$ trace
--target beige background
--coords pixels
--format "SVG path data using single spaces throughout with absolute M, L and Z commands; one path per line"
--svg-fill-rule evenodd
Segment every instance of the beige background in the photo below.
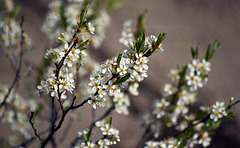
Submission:
M 127 19 L 131 19 L 136 20 L 137 15 L 141 13 L 147 8 L 148 12 L 146 27 L 146 35 L 152 34 L 157 35 L 162 32 L 166 32 L 167 36 L 163 44 L 164 50 L 164 54 L 157 53 L 150 58 L 150 64 L 149 77 L 140 85 L 140 97 L 131 97 L 133 109 L 131 109 L 130 116 L 124 116 L 114 115 L 113 122 L 114 126 L 120 130 L 121 142 L 115 147 L 134 147 L 140 138 L 143 132 L 139 127 L 139 121 L 144 112 L 150 108 L 151 101 L 159 96 L 163 84 L 170 81 L 167 76 L 170 70 L 178 65 L 182 66 L 191 60 L 190 47 L 200 44 L 200 55 L 203 57 L 208 44 L 217 39 L 221 44 L 219 49 L 212 59 L 212 68 L 207 86 L 199 90 L 199 103 L 196 105 L 204 104 L 211 105 L 218 100 L 223 101 L 227 103 L 231 96 L 240 99 L 240 92 L 239 88 L 240 78 L 240 51 L 239 47 L 240 39 L 240 1 L 236 0 L 164 0 L 122 0 L 123 7 L 118 10 L 111 13 L 112 23 L 107 32 L 107 37 L 103 44 L 101 50 L 91 52 L 95 55 L 101 55 L 96 60 L 101 61 L 116 55 L 120 50 L 125 49 L 117 43 L 121 35 L 122 23 Z M 38 63 L 41 59 L 36 59 L 42 56 L 44 49 L 50 47 L 47 36 L 40 32 L 40 26 L 42 25 L 44 17 L 47 11 L 47 0 L 18 0 L 17 3 L 23 5 L 21 15 L 25 15 L 25 30 L 30 36 L 36 46 L 36 52 L 32 55 L 28 55 L 30 59 L 34 59 L 34 63 Z M 212 148 L 240 147 L 239 125 L 240 119 L 240 104 L 235 109 L 236 120 L 225 119 L 217 132 L 217 136 L 213 138 Z M 0 69 L 2 69 L 0 75 L 1 76 L 0 83 L 9 84 L 13 75 L 5 58 L 1 55 Z M 58 147 L 66 147 L 69 142 L 68 140 L 76 136 L 76 131 L 83 129 L 89 124 L 85 122 L 74 123 L 63 145 Z M 90 111 L 88 105 L 81 110 L 85 114 Z M 68 126 L 66 122 L 63 126 Z M 62 130 L 57 135 L 61 135 Z M 85 118 L 91 119 L 86 116 Z

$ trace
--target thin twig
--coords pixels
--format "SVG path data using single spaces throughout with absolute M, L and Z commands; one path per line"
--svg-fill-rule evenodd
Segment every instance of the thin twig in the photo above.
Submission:
M 31 117 L 30 115 L 29 123 L 30 123 L 32 128 L 33 128 L 35 136 L 41 141 L 42 141 L 41 137 L 40 136 L 37 132 L 37 130 L 34 126 L 34 123 L 32 121 L 34 114 L 34 112 L 31 112 Z
M 0 107 L 0 109 L 5 105 L 10 94 L 15 85 L 19 79 L 21 67 L 22 67 L 23 50 L 24 37 L 23 35 L 24 31 L 23 29 L 24 17 L 21 17 L 20 27 L 21 29 L 21 36 L 20 47 L 19 62 L 15 76 L 15 77 L 12 83 L 9 88 L 7 93 L 4 97 L 3 102 L 1 102 Z
M 19 148 L 26 147 L 31 143 L 38 137 L 35 136 L 31 138 L 18 145 L 14 146 L 11 146 L 11 148 Z M 37 135 L 42 135 L 48 132 L 50 129 L 48 129 L 46 130 L 41 132 Z
M 141 147 L 143 142 L 144 142 L 147 135 L 150 131 L 150 126 L 148 126 L 145 130 L 141 138 L 137 144 L 136 148 L 140 148 Z
M 55 133 L 56 132 L 60 129 L 63 123 L 63 121 L 64 121 L 67 114 L 70 110 L 72 110 L 75 100 L 76 100 L 76 96 L 75 95 L 72 101 L 71 106 L 65 110 L 64 109 L 60 120 L 57 126 L 55 128 L 55 122 L 53 122 L 51 131 L 50 132 L 47 138 L 42 142 L 41 147 L 44 148 L 46 145 L 52 138 Z

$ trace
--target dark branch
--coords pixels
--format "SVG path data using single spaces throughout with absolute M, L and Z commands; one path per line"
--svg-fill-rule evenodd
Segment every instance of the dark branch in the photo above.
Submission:
M 37 130 L 34 126 L 34 123 L 32 121 L 34 114 L 34 112 L 31 112 L 31 117 L 30 115 L 29 123 L 30 123 L 32 128 L 33 128 L 35 136 L 41 141 L 42 141 L 41 137 L 40 136 L 37 132 Z

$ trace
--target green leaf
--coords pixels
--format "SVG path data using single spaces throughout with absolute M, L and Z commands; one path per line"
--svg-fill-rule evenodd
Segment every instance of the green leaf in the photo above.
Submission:
M 82 11 L 80 17 L 80 26 L 82 26 L 84 24 L 86 16 L 88 10 L 88 6 L 90 5 L 86 5 L 86 6 Z
M 10 18 L 16 18 L 16 17 L 19 13 L 21 9 L 21 6 L 19 5 L 15 7 L 10 13 Z
M 78 47 L 78 48 L 83 49 L 85 49 L 83 47 L 87 45 L 89 42 L 88 38 L 87 40 L 81 43 Z
M 112 117 L 110 117 L 107 121 L 107 122 L 110 126 L 111 128 L 112 121 Z
M 178 73 L 180 77 L 180 83 L 184 81 L 185 77 L 186 69 L 187 71 L 187 66 L 185 66 L 181 68 Z
M 187 141 L 194 135 L 194 131 L 191 129 L 186 132 L 186 136 L 184 138 L 181 142 L 179 146 L 178 147 L 178 148 L 182 148 L 187 145 Z
M 88 142 L 91 136 L 92 130 L 92 129 L 91 127 L 87 134 L 87 140 Z
M 221 44 L 217 41 L 216 40 L 213 44 L 212 48 L 210 52 L 210 57 L 211 59 L 213 55 L 217 50 L 220 45 Z
M 197 59 L 198 58 L 198 54 L 199 46 L 198 44 L 195 49 L 192 47 L 191 46 L 191 51 L 192 57 L 193 59 Z
M 156 46 L 159 46 L 165 38 L 167 34 L 168 33 L 161 33 L 163 34 L 159 34 L 156 44 L 158 45 Z
M 130 75 L 130 73 L 127 74 L 123 77 L 116 80 L 113 84 L 114 85 L 120 84 L 124 82 L 129 79 Z
M 117 59 L 117 64 L 119 64 L 121 60 L 122 56 L 122 51 L 121 51 L 118 56 Z
M 231 114 L 227 114 L 226 118 L 227 117 L 231 119 L 234 119 L 236 117 L 232 114 L 234 113 L 229 113 Z
M 109 11 L 119 9 L 122 5 L 122 3 L 118 0 L 110 0 L 108 3 L 107 10 Z
M 138 16 L 137 31 L 135 33 L 135 38 L 140 38 L 141 34 L 143 33 L 145 29 L 145 25 L 147 13 L 147 9 L 144 10 L 146 11 L 142 12 L 144 13 Z
M 214 122 L 212 126 L 208 128 L 210 129 L 208 130 L 216 130 L 221 124 L 221 120 L 216 121 L 218 122 Z
M 182 133 L 180 134 L 179 134 L 177 138 L 177 142 L 179 142 L 182 138 L 183 133 Z
M 233 111 L 233 108 L 232 108 L 228 110 L 227 111 L 227 116 L 225 116 L 231 119 L 234 119 L 235 117 L 232 111 Z
M 142 37 L 139 39 L 139 43 L 138 46 L 139 44 L 138 51 L 137 53 L 143 52 L 144 51 L 145 41 L 145 33 L 142 33 Z
M 67 19 L 65 15 L 65 10 L 63 5 L 59 8 L 60 10 L 61 23 L 65 30 L 66 30 L 67 26 Z
M 193 60 L 195 56 L 195 52 L 193 47 L 191 47 L 191 53 Z
M 195 57 L 197 60 L 198 56 L 199 44 L 198 46 L 197 44 L 195 51 Z
M 217 50 L 220 45 L 221 44 L 217 41 L 215 41 L 212 46 L 212 49 L 210 44 L 209 46 L 208 44 L 208 46 L 205 58 L 206 60 L 207 61 L 212 58 L 213 55 Z
M 160 33 L 157 39 L 156 43 L 154 43 L 153 52 L 159 48 L 159 46 L 165 38 L 167 34 L 166 33 L 162 33 L 161 35 Z
M 35 112 L 35 115 L 39 115 L 44 108 L 44 106 L 45 105 L 42 104 L 38 105 L 38 106 Z
M 208 45 L 207 52 L 206 50 L 205 60 L 208 61 L 209 60 L 209 56 L 211 47 L 211 45 Z

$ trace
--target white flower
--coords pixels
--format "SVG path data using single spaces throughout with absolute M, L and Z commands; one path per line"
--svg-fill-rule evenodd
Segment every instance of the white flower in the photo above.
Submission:
M 197 144 L 198 144 L 198 141 L 197 140 L 199 136 L 198 133 L 195 133 L 192 138 L 189 139 L 188 144 L 189 147 L 192 148 Z
M 180 78 L 179 73 L 178 75 L 179 71 L 176 69 L 174 69 L 170 71 L 170 77 L 172 81 L 174 81 L 178 82 Z
M 109 76 L 113 73 L 114 73 L 115 70 L 112 68 L 116 65 L 117 65 L 116 61 L 112 60 L 113 59 L 110 59 L 106 60 L 104 64 L 101 65 L 102 69 L 102 71 L 101 71 L 104 75 Z
M 168 95 L 166 96 L 171 95 L 174 93 L 174 87 L 170 84 L 165 84 L 163 91 L 164 89 L 164 92 Z
M 154 103 L 154 107 L 153 114 L 156 115 L 157 120 L 158 119 L 164 116 L 166 113 L 165 109 L 170 105 L 170 102 L 166 101 L 165 99 L 161 99 L 159 102 L 159 100 Z
M 139 83 L 135 83 L 131 85 L 130 85 L 128 89 L 129 93 L 135 96 L 139 95 L 138 89 L 139 85 Z
M 179 123 L 176 127 L 176 128 L 178 131 L 182 131 L 188 127 L 188 122 L 187 121 L 183 121 Z
M 95 29 L 95 28 L 89 21 L 87 24 L 88 29 L 92 35 L 93 33 L 94 35 Z
M 128 46 L 129 42 L 135 41 L 134 40 L 134 34 L 131 32 L 127 32 L 123 30 L 122 32 L 122 36 L 119 41 L 122 45 L 127 46 Z
M 202 64 L 201 65 L 204 70 L 204 71 L 208 72 L 212 71 L 211 70 L 210 66 L 211 68 L 211 63 L 210 62 L 205 60 L 204 58 L 202 61 Z
M 155 148 L 159 147 L 159 142 L 153 141 L 148 141 L 144 143 L 146 144 L 145 145 L 144 148 Z
M 135 37 L 134 39 L 134 36 L 132 28 L 132 22 L 133 21 L 129 20 L 127 21 L 123 24 L 123 28 L 122 35 L 119 41 L 122 45 L 127 46 L 128 46 L 130 42 L 134 41 Z
M 194 93 L 192 93 L 186 90 L 182 90 L 184 91 L 179 92 L 179 99 L 184 102 L 184 104 L 188 105 L 193 103 L 196 102 L 196 94 Z
M 208 132 L 204 132 L 198 142 L 198 144 L 202 144 L 204 146 L 202 147 L 206 147 L 209 146 L 211 141 L 211 136 L 210 138 Z
M 186 75 L 187 85 L 190 86 L 190 90 L 192 91 L 196 91 L 198 87 L 203 87 L 203 82 L 201 78 L 202 77 L 198 77 L 200 76 L 194 74 L 194 72 L 190 72 L 189 75 Z
M 148 41 L 150 45 L 155 45 L 157 41 L 157 39 L 154 35 L 150 35 L 150 37 Z M 158 48 L 160 52 L 163 53 L 164 51 L 162 45 L 162 44 L 161 42 L 157 48 L 157 50 Z
M 115 109 L 117 113 L 121 114 L 128 115 L 128 108 L 130 105 L 129 97 L 123 93 L 119 93 L 119 94 L 114 96 L 113 100 L 115 104 Z
M 99 95 L 95 96 L 92 94 L 90 95 L 91 99 L 87 101 L 89 102 L 87 103 L 91 104 L 94 109 L 96 109 L 96 107 L 97 105 L 101 107 L 104 107 L 106 104 L 106 98 L 102 97 L 99 97 Z
M 83 142 L 81 143 L 81 147 L 84 148 L 95 148 L 95 143 L 93 142 L 88 141 L 87 143 Z
M 175 139 L 172 137 L 169 138 L 165 140 L 161 141 L 160 142 L 160 147 L 163 148 L 177 148 L 179 144 L 177 143 L 177 139 Z
M 143 54 L 141 53 L 138 54 L 137 52 L 135 55 L 136 59 L 135 64 L 136 62 L 136 67 L 135 65 L 134 69 L 139 71 L 142 72 L 146 72 L 148 69 L 148 65 L 146 63 L 150 60 L 146 57 L 143 57 Z
M 113 83 L 111 79 L 106 86 L 106 90 L 108 91 L 109 96 L 116 96 L 120 93 L 120 89 L 116 86 L 118 85 L 113 85 Z
M 211 111 L 210 118 L 214 120 L 214 122 L 218 121 L 218 119 L 222 118 L 222 117 L 227 115 L 224 105 L 224 102 L 218 102 L 218 100 L 214 106 L 213 104 Z
M 142 72 L 140 71 L 133 70 L 132 76 L 139 82 L 143 81 L 144 79 L 144 78 L 148 77 L 147 72 L 143 71 Z
M 118 66 L 117 71 L 121 77 L 122 76 L 123 76 L 127 74 L 128 73 L 129 63 L 129 59 L 127 60 L 124 58 L 123 57 L 119 64 L 119 68 Z
M 185 115 L 188 111 L 188 107 L 186 106 L 185 105 L 183 101 L 179 100 L 178 99 L 177 105 L 174 111 L 175 114 L 179 115 L 180 114 Z
M 100 87 L 101 89 L 101 87 L 103 83 L 100 79 L 100 77 L 92 75 L 91 74 L 89 80 L 90 78 L 90 83 L 87 84 L 92 88 L 93 92 L 96 92 Z

